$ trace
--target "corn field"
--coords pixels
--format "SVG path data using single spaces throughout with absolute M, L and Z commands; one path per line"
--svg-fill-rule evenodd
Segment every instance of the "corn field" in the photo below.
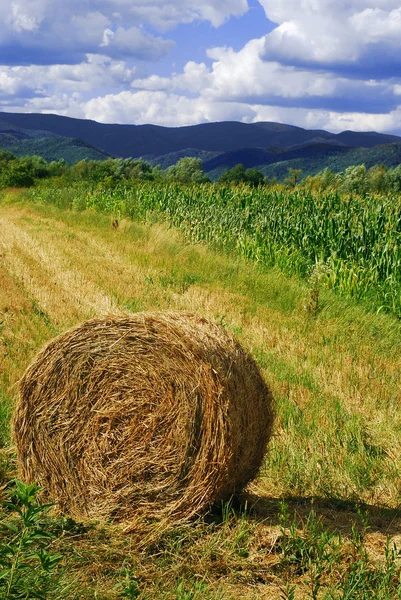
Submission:
M 210 184 L 187 186 L 145 183 L 139 183 L 134 186 L 90 189 L 84 186 L 73 188 L 42 187 L 28 192 L 30 199 L 42 202 L 48 202 L 78 210 L 88 209 L 108 212 L 116 218 L 128 217 L 140 221 L 164 220 L 168 223 L 179 228 L 190 241 L 205 243 L 237 253 L 264 266 L 277 266 L 286 274 L 308 277 L 315 265 L 323 266 L 324 284 L 345 296 L 365 300 L 374 310 L 383 310 L 401 316 L 401 196 L 380 196 L 369 194 L 363 196 L 343 195 L 335 191 L 318 194 L 304 190 L 276 188 L 220 187 Z

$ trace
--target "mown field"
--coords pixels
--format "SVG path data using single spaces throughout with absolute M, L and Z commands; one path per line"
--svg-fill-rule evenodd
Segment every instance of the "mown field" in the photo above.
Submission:
M 215 320 L 234 333 L 259 363 L 276 399 L 277 418 L 264 469 L 237 506 L 227 505 L 197 521 L 162 533 L 145 521 L 129 536 L 113 523 L 77 524 L 54 514 L 42 523 L 54 536 L 50 548 L 62 555 L 63 578 L 48 598 L 235 599 L 283 598 L 306 599 L 401 598 L 400 570 L 401 530 L 401 439 L 400 270 L 400 207 L 398 198 L 344 198 L 334 195 L 320 198 L 276 191 L 268 195 L 243 189 L 214 192 L 144 186 L 133 190 L 43 189 L 2 192 L 0 205 L 0 402 L 1 479 L 4 496 L 15 473 L 15 461 L 9 423 L 17 395 L 17 383 L 35 353 L 50 338 L 89 317 L 124 310 L 186 309 Z M 13 520 L 13 513 L 3 508 L 4 521 Z M 11 531 L 3 530 L 1 542 L 9 541 Z

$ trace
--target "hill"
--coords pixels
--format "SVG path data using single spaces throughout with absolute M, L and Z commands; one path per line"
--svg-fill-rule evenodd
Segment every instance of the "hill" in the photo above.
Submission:
M 32 130 L 16 127 L 11 124 L 2 122 L 0 125 L 0 150 L 8 151 L 19 157 L 27 155 L 35 155 L 42 156 L 47 162 L 56 161 L 63 159 L 71 165 L 84 159 L 95 160 L 105 160 L 111 155 L 78 138 L 72 138 L 56 135 L 51 132 L 40 130 Z
M 155 156 L 153 155 L 146 155 L 141 158 L 152 166 L 160 166 L 163 170 L 177 163 L 181 158 L 188 157 L 200 158 L 204 163 L 220 155 L 221 153 L 217 151 L 206 151 L 193 148 L 188 148 L 178 151 Z
M 323 150 L 320 154 L 317 151 L 315 155 L 304 155 L 301 151 L 297 156 L 297 153 L 286 153 L 282 155 L 282 160 L 278 162 L 267 164 L 262 164 L 255 166 L 271 179 L 275 177 L 279 180 L 283 180 L 288 174 L 288 168 L 298 169 L 302 169 L 304 176 L 313 175 L 327 168 L 335 172 L 344 171 L 348 166 L 364 164 L 368 168 L 382 164 L 389 168 L 394 168 L 401 163 L 401 143 L 397 142 L 392 144 L 380 145 L 369 148 L 343 148 L 336 152 L 331 149 L 325 154 Z M 213 174 L 208 173 L 209 177 Z
M 205 162 L 203 166 L 205 171 L 209 172 L 222 167 L 225 169 L 230 168 L 239 163 L 243 164 L 245 168 L 254 168 L 259 166 L 272 164 L 286 160 L 291 160 L 297 158 L 312 158 L 324 156 L 331 156 L 331 154 L 347 152 L 346 147 L 336 145 L 332 146 L 322 143 L 305 145 L 293 150 L 288 150 L 277 148 L 262 149 L 252 148 L 247 148 L 237 151 L 223 153 L 216 157 Z
M 339 145 L 332 145 L 325 143 L 319 143 L 304 145 L 295 149 L 270 151 L 254 149 L 248 149 L 227 153 L 222 153 L 212 159 L 205 161 L 202 166 L 212 180 L 216 180 L 224 172 L 239 163 L 243 164 L 247 168 L 255 168 L 261 171 L 270 178 L 276 178 L 280 181 L 287 177 L 289 168 L 301 169 L 304 176 L 313 175 L 327 168 L 335 172 L 344 171 L 348 166 L 363 164 L 368 168 L 378 164 L 382 164 L 389 168 L 393 168 L 401 163 L 401 142 L 389 144 L 383 144 L 367 148 L 356 148 Z
M 104 124 L 89 120 L 78 119 L 50 114 L 36 114 L 6 113 L 2 112 L 0 119 L 17 127 L 50 132 L 56 135 L 80 139 L 110 154 L 121 157 L 131 157 L 156 156 L 193 148 L 198 150 L 218 152 L 229 152 L 246 148 L 267 148 L 272 147 L 285 148 L 312 143 L 328 142 L 332 145 L 344 144 L 350 147 L 371 147 L 378 144 L 401 142 L 401 137 L 371 132 L 356 132 L 348 131 L 336 134 L 323 130 L 309 130 L 294 126 L 271 122 L 262 122 L 249 124 L 238 122 L 220 122 L 181 127 L 167 127 L 152 125 L 134 125 Z
M 389 168 L 393 168 L 401 163 L 401 143 L 397 142 L 362 148 L 349 147 L 340 142 L 320 141 L 314 140 L 313 143 L 294 145 L 288 149 L 275 147 L 264 148 L 245 148 L 228 152 L 211 152 L 201 151 L 191 148 L 180 151 L 158 156 L 148 156 L 142 157 L 153 166 L 160 165 L 163 170 L 172 165 L 185 156 L 201 158 L 204 170 L 211 180 L 215 181 L 227 170 L 240 163 L 246 168 L 255 168 L 261 171 L 270 178 L 276 177 L 280 181 L 287 177 L 289 168 L 301 169 L 304 176 L 313 175 L 327 168 L 337 172 L 345 170 L 348 166 L 362 164 L 369 168 L 375 165 L 382 164 Z

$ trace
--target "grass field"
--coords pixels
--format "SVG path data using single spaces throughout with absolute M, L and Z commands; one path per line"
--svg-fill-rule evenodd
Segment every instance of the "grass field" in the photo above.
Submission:
M 190 244 L 176 231 L 159 222 L 148 226 L 122 218 L 117 229 L 112 228 L 112 217 L 98 212 L 66 210 L 47 204 L 31 204 L 19 192 L 7 191 L 0 202 L 0 432 L 1 454 L 0 473 L 3 488 L 16 472 L 9 424 L 17 392 L 17 382 L 34 355 L 45 342 L 83 319 L 119 310 L 186 309 L 212 319 L 229 329 L 257 359 L 275 396 L 277 415 L 274 434 L 262 473 L 244 496 L 242 508 L 224 507 L 221 513 L 160 534 L 145 522 L 131 535 L 123 535 L 116 524 L 76 524 L 55 515 L 46 524 L 55 535 L 52 546 L 63 555 L 65 589 L 53 597 L 112 599 L 116 598 L 195 599 L 246 598 L 401 599 L 400 568 L 401 527 L 401 384 L 400 321 L 394 316 L 369 311 L 355 301 L 337 297 L 330 289 L 319 289 L 297 278 L 286 278 L 277 268 L 265 269 L 238 257 L 211 250 L 201 244 Z

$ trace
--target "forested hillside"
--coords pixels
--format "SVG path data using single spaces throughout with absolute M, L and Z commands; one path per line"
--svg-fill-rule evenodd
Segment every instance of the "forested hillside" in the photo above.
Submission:
M 129 125 L 109 124 L 48 114 L 0 113 L 0 120 L 21 128 L 33 129 L 51 132 L 58 135 L 81 139 L 115 156 L 122 157 L 136 157 L 165 154 L 192 148 L 199 150 L 225 152 L 247 148 L 265 148 L 273 146 L 281 148 L 290 148 L 291 146 L 329 141 L 334 144 L 341 144 L 351 147 L 367 147 L 401 141 L 398 136 L 369 132 L 355 132 L 349 131 L 335 134 L 322 130 L 309 130 L 289 125 L 271 122 L 261 122 L 249 124 L 238 122 L 220 122 L 180 127 L 167 127 L 151 125 Z

